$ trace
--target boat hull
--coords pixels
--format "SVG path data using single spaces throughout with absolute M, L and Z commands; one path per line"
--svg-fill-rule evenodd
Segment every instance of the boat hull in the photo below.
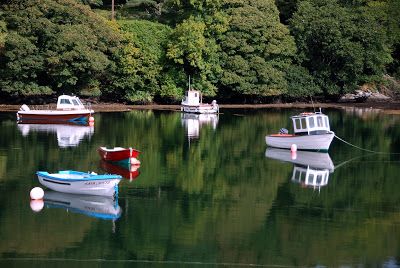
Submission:
M 333 139 L 335 135 L 333 132 L 330 132 L 325 134 L 311 135 L 269 135 L 265 137 L 267 145 L 271 147 L 286 149 L 291 149 L 291 147 L 294 143 L 296 145 L 298 150 L 305 150 L 314 151 L 327 152 Z
M 218 110 L 218 106 L 208 105 L 210 104 L 196 105 L 183 105 L 182 103 L 181 110 L 182 111 L 186 113 L 208 114 L 213 114 L 218 113 L 219 109 Z
M 27 123 L 30 122 L 44 121 L 57 122 L 73 122 L 77 123 L 82 122 L 88 122 L 90 117 L 94 112 L 91 110 L 78 110 L 76 111 L 72 110 L 68 111 L 46 110 L 32 110 L 28 111 L 17 111 L 17 120 L 22 121 Z
M 46 172 L 38 172 L 37 175 L 40 183 L 44 186 L 52 190 L 60 192 L 78 194 L 98 195 L 105 196 L 115 196 L 118 192 L 118 184 L 121 180 L 121 176 L 112 175 L 113 178 L 95 179 L 87 179 L 89 180 L 81 179 L 76 180 L 74 179 L 61 179 L 54 176 L 54 174 L 49 174 Z
M 60 208 L 64 209 L 69 212 L 71 211 L 77 213 L 86 215 L 92 217 L 103 219 L 109 219 L 114 220 L 119 218 L 122 212 L 120 207 L 118 204 L 118 200 L 111 197 L 104 196 L 88 195 L 74 194 L 64 193 L 52 191 L 46 191 L 44 195 L 44 203 L 47 207 Z
M 108 149 L 104 147 L 99 147 L 98 152 L 100 156 L 104 161 L 113 162 L 117 162 L 120 164 L 140 164 L 140 163 L 137 159 L 140 153 L 141 152 L 137 150 L 132 148 L 133 149 L 127 148 L 118 148 Z
M 267 148 L 265 152 L 265 157 L 281 161 L 289 162 L 297 165 L 306 166 L 313 168 L 313 169 L 328 170 L 333 173 L 334 169 L 334 165 L 328 153 L 317 152 L 307 151 L 300 151 L 293 153 L 289 150 L 273 148 Z

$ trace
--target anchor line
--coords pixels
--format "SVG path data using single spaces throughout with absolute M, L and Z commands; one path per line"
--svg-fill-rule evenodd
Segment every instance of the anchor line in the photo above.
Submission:
M 400 154 L 400 153 L 391 153 L 379 151 L 369 150 L 355 145 L 350 143 L 339 137 L 335 134 L 335 138 L 336 138 L 344 143 L 348 145 L 356 148 L 360 150 L 372 153 L 379 154 Z

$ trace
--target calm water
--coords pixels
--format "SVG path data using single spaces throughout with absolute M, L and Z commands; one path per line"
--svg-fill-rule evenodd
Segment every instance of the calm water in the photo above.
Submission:
M 289 117 L 300 110 L 275 109 L 254 111 L 238 110 L 226 110 L 219 116 L 204 117 L 188 116 L 184 119 L 179 112 L 137 111 L 122 113 L 96 113 L 94 126 L 34 125 L 16 124 L 15 113 L 0 113 L 0 265 L 64 267 L 95 265 L 162 267 L 244 266 L 248 265 L 271 266 L 368 266 L 397 266 L 400 260 L 400 154 L 374 154 L 356 149 L 335 139 L 332 144 L 328 155 L 297 155 L 295 159 L 308 161 L 308 172 L 322 172 L 314 165 L 332 161 L 333 169 L 322 171 L 325 180 L 314 186 L 308 181 L 297 182 L 296 174 L 307 169 L 303 166 L 275 159 L 291 160 L 290 152 L 266 151 L 264 134 L 277 132 L 281 127 L 290 128 Z M 366 111 L 324 110 L 330 117 L 332 130 L 340 137 L 360 147 L 390 153 L 400 152 L 400 116 Z M 40 185 L 34 173 L 39 170 L 56 171 L 65 169 L 99 172 L 124 172 L 125 179 L 121 181 L 118 200 L 88 196 L 70 195 L 45 190 L 48 197 L 42 209 L 40 203 L 30 203 L 29 190 Z M 131 172 L 100 162 L 97 147 L 112 146 L 134 147 L 142 151 L 140 168 Z

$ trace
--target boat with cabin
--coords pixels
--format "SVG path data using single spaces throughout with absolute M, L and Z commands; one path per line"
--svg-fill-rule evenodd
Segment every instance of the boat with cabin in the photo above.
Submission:
M 196 90 L 193 89 L 190 84 L 190 78 L 189 80 L 189 87 L 187 91 L 185 92 L 185 96 L 184 98 L 181 102 L 181 111 L 187 113 L 208 114 L 214 114 L 219 112 L 219 107 L 215 99 L 210 103 L 212 104 L 202 102 L 202 94 L 200 91 Z
M 97 195 L 106 196 L 113 196 L 118 194 L 118 184 L 122 178 L 120 175 L 110 174 L 99 175 L 93 172 L 89 173 L 71 170 L 64 170 L 57 173 L 49 173 L 45 171 L 39 171 L 36 173 L 38 177 L 40 183 L 46 187 L 52 190 L 66 193 L 81 194 Z
M 86 122 L 90 121 L 90 117 L 94 114 L 93 110 L 85 107 L 81 101 L 77 96 L 62 95 L 58 97 L 56 109 L 49 109 L 45 110 L 35 109 L 31 109 L 25 104 L 22 105 L 17 113 L 17 122 L 31 122 L 33 123 L 38 122 L 47 121 L 56 123 L 57 122 Z
M 298 150 L 303 150 L 327 152 L 335 135 L 330 129 L 329 119 L 328 116 L 319 111 L 319 112 L 302 113 L 291 117 L 293 124 L 294 134 L 289 134 L 286 129 L 281 129 L 278 134 L 272 134 L 265 137 L 267 146 L 285 149 L 291 149 L 292 145 L 296 145 Z
M 267 148 L 265 154 L 267 158 L 273 159 L 294 164 L 291 180 L 292 182 L 297 183 L 304 187 L 314 188 L 314 189 L 318 188 L 319 189 L 322 187 L 327 185 L 329 180 L 329 175 L 334 172 L 335 167 L 328 153 L 319 152 L 303 151 L 292 152 L 288 150 L 283 149 L 271 148 Z
M 48 137 L 50 138 L 55 135 L 56 135 L 59 148 L 76 147 L 81 142 L 85 139 L 90 139 L 94 132 L 94 126 L 89 123 L 74 123 L 70 122 L 64 123 L 58 123 L 54 124 L 44 120 L 35 123 L 28 121 L 28 123 L 18 123 L 17 126 L 23 136 L 25 137 L 35 133 L 44 133 L 49 134 Z

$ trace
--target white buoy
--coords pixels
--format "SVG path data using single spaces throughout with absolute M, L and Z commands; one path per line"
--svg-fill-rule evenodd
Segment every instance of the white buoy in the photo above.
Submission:
M 44 201 L 42 200 L 31 200 L 30 202 L 30 206 L 32 210 L 32 211 L 37 212 L 41 211 L 43 209 L 44 205 Z
M 297 150 L 297 145 L 296 144 L 292 144 L 291 146 L 291 150 L 292 152 L 296 152 Z
M 44 192 L 42 188 L 38 187 L 34 187 L 30 192 L 30 198 L 33 200 L 39 200 L 43 199 L 44 195 Z

